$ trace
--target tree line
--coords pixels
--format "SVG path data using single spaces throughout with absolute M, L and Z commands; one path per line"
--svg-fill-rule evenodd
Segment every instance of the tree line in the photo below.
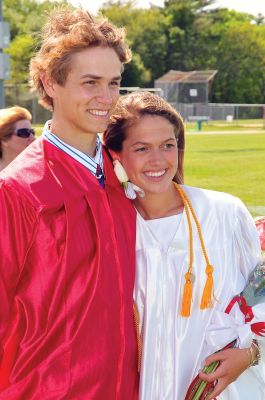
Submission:
M 171 69 L 184 71 L 195 70 L 214 69 L 218 70 L 211 93 L 211 102 L 238 103 L 265 103 L 265 21 L 262 15 L 256 16 L 229 10 L 225 8 L 218 9 L 214 7 L 216 0 L 166 0 L 163 7 L 152 6 L 148 9 L 137 8 L 133 0 L 125 1 L 120 0 L 106 2 L 99 12 L 107 17 L 115 24 L 126 28 L 128 41 L 133 51 L 133 59 L 131 63 L 126 65 L 122 85 L 129 86 L 152 87 L 155 80 Z M 11 45 L 7 51 L 11 57 L 11 83 L 17 84 L 27 82 L 29 61 L 39 42 L 39 33 L 44 23 L 48 11 L 55 7 L 67 4 L 66 0 L 53 1 L 47 0 L 40 2 L 36 0 L 3 0 L 3 19 L 11 24 Z

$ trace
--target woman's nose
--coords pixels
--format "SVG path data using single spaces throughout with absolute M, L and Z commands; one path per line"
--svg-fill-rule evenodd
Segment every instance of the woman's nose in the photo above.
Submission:
M 164 156 L 163 152 L 159 149 L 155 149 L 151 152 L 150 156 L 150 160 L 149 158 L 150 163 L 154 164 L 158 164 L 164 161 Z

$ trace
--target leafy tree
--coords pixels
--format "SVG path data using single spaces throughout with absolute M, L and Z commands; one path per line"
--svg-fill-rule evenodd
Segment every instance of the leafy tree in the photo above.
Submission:
M 260 35 L 256 27 L 248 23 L 232 26 L 225 32 L 224 32 L 216 50 L 217 59 L 216 62 L 219 71 L 218 76 L 214 84 L 215 96 L 216 101 L 239 103 L 263 103 L 265 100 L 264 96 L 265 78 L 265 43 L 264 36 Z
M 54 2 L 47 0 L 40 2 L 33 0 L 4 0 L 3 7 L 3 19 L 10 24 L 11 41 L 9 49 L 6 49 L 6 53 L 10 54 L 11 62 L 11 76 L 10 83 L 14 83 L 17 93 L 19 84 L 28 82 L 28 69 L 30 58 L 32 57 L 34 49 L 37 47 L 39 39 L 38 33 L 39 33 L 45 21 L 45 17 L 50 10 L 57 6 L 66 4 L 66 0 L 61 0 Z
M 28 34 L 22 34 L 16 36 L 11 43 L 9 49 L 6 51 L 10 54 L 11 62 L 11 80 L 15 83 L 26 83 L 28 75 L 28 65 L 31 57 L 32 57 L 35 46 L 34 40 L 32 36 Z
M 22 34 L 30 34 L 35 33 L 40 31 L 44 23 L 46 14 L 52 9 L 57 6 L 67 4 L 66 0 L 59 0 L 55 1 L 45 0 L 41 2 L 34 0 L 3 0 L 3 19 L 10 23 L 11 40 L 13 40 L 17 35 Z
M 16 36 L 11 43 L 9 48 L 6 52 L 10 54 L 11 64 L 11 77 L 10 81 L 14 84 L 15 94 L 15 101 L 18 105 L 19 101 L 19 95 L 21 92 L 20 87 L 21 83 L 27 83 L 28 79 L 28 68 L 30 59 L 33 54 L 34 49 L 35 45 L 34 40 L 31 35 L 26 34 L 22 34 Z
M 196 44 L 198 32 L 198 27 L 204 28 L 204 25 L 207 25 L 207 12 L 205 8 L 212 4 L 215 0 L 166 0 L 165 3 L 164 13 L 166 17 L 167 25 L 166 33 L 167 39 L 167 69 L 191 70 L 194 62 L 194 48 L 196 48 Z
M 256 17 L 248 14 L 228 10 L 224 8 L 219 9 L 213 8 L 215 0 L 166 0 L 163 7 L 152 6 L 148 9 L 137 8 L 134 0 L 111 0 L 104 4 L 101 10 L 102 14 L 106 16 L 115 24 L 126 28 L 128 42 L 133 52 L 133 61 L 126 66 L 122 82 L 123 86 L 148 86 L 153 85 L 154 80 L 169 70 L 217 69 L 218 73 L 214 83 L 213 100 L 221 102 L 240 102 L 261 103 L 265 102 L 264 88 L 265 78 L 265 24 L 264 17 L 260 15 Z M 4 20 L 10 22 L 11 30 L 11 45 L 8 51 L 11 56 L 11 82 L 18 84 L 27 80 L 28 63 L 34 49 L 38 44 L 38 33 L 41 29 L 45 21 L 45 15 L 51 9 L 57 6 L 66 4 L 66 0 L 51 1 L 47 0 L 40 2 L 36 0 L 4 0 L 3 9 Z
M 153 7 L 149 9 L 136 9 L 134 1 L 124 2 L 119 1 L 117 2 L 107 2 L 100 11 L 119 27 L 126 27 L 128 41 L 134 54 L 139 54 L 138 63 L 141 59 L 141 75 L 134 74 L 135 79 L 134 86 L 148 86 L 153 83 L 154 79 L 162 75 L 166 70 L 165 60 L 166 56 L 165 18 L 161 8 Z
M 149 72 L 145 67 L 143 63 L 139 54 L 135 53 L 134 52 L 131 62 L 125 65 L 125 69 L 123 75 L 121 85 L 124 87 L 129 87 L 133 86 L 142 87 L 149 81 L 150 81 L 150 76 Z

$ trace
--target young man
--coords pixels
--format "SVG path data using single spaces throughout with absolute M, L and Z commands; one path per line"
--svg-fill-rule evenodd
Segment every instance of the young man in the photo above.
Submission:
M 65 9 L 54 12 L 43 32 L 43 40 L 40 50 L 31 62 L 31 75 L 33 86 L 40 93 L 42 103 L 53 110 L 52 120 L 45 125 L 42 137 L 38 139 L 2 173 L 0 181 L 0 296 L 1 300 L 0 315 L 0 399 L 99 400 L 133 400 L 137 398 L 138 381 L 137 370 L 137 341 L 133 317 L 133 291 L 135 260 L 135 211 L 127 201 L 112 169 L 112 163 L 102 147 L 97 134 L 106 128 L 111 111 L 118 97 L 122 66 L 130 60 L 130 51 L 125 44 L 123 31 L 114 27 L 106 20 L 93 20 L 85 11 Z

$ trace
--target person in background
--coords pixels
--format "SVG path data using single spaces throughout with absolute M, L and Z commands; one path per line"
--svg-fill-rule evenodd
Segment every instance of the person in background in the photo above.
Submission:
M 217 397 L 221 400 L 265 400 L 264 376 L 262 377 L 262 366 L 257 365 L 260 350 L 254 334 L 236 303 L 229 315 L 225 311 L 232 298 L 241 292 L 260 259 L 260 249 L 258 237 L 252 217 L 239 199 L 224 193 L 183 185 L 183 166 L 185 141 L 183 121 L 177 112 L 160 97 L 150 93 L 136 92 L 120 98 L 114 110 L 108 127 L 104 135 L 104 142 L 113 155 L 116 172 L 128 195 L 133 198 L 137 213 L 136 259 L 137 263 L 134 297 L 139 316 L 139 328 L 138 337 L 142 347 L 140 362 L 140 400 L 183 400 L 190 384 L 204 364 L 219 361 L 221 366 L 208 375 L 200 371 L 200 377 L 209 382 L 218 382 L 208 400 Z M 265 308 L 263 303 L 252 307 L 253 318 L 250 322 L 265 324 Z M 213 354 L 234 340 L 238 339 L 237 348 L 232 348 Z M 136 198 L 131 189 L 140 194 Z
M 33 142 L 35 138 L 34 136 L 35 134 L 34 129 L 32 129 L 31 123 L 32 117 L 30 112 L 26 109 L 18 106 L 8 108 L 0 110 L 0 171 L 2 170 L 22 152 L 27 146 Z
M 105 130 L 112 110 L 118 98 L 123 65 L 131 60 L 131 52 L 125 42 L 124 30 L 114 26 L 106 19 L 95 19 L 84 10 L 68 7 L 53 11 L 44 27 L 42 41 L 39 50 L 31 61 L 30 72 L 33 88 L 39 93 L 42 104 L 52 110 L 52 119 L 47 122 L 40 137 L 0 174 L 0 380 L 0 400 L 19 400 L 135 400 L 138 396 L 137 339 L 133 314 L 133 291 L 135 272 L 135 210 L 125 196 L 115 175 L 109 156 L 103 148 L 98 134 Z

